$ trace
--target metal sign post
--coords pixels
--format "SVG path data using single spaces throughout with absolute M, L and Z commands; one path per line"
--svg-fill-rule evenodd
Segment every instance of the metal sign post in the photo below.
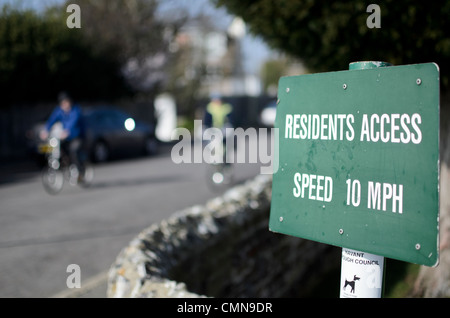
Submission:
M 352 250 L 353 249 L 342 248 L 341 269 L 341 281 L 340 298 L 381 298 L 384 284 L 384 266 L 385 260 L 383 256 Z M 352 70 L 361 69 L 359 70 L 391 66 L 385 62 L 355 62 L 350 64 L 349 69 Z

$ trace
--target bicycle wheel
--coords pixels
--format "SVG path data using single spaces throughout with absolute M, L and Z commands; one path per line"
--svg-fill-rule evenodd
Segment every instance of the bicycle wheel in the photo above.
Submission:
M 47 193 L 54 195 L 58 193 L 62 190 L 64 182 L 64 174 L 61 170 L 57 169 L 54 169 L 50 167 L 45 167 L 42 172 L 42 181 L 44 188 L 45 189 Z
M 226 188 L 233 183 L 233 168 L 231 164 L 213 164 L 208 166 L 207 171 L 207 178 L 208 182 L 212 189 L 218 190 Z
M 85 188 L 89 187 L 92 183 L 94 178 L 94 169 L 93 165 L 89 163 L 85 163 L 84 170 L 84 172 L 79 180 L 78 185 L 84 188 Z

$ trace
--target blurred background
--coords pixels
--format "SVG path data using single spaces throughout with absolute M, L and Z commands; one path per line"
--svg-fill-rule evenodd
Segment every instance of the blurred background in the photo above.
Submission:
M 395 65 L 435 62 L 439 65 L 441 74 L 441 129 L 446 132 L 448 125 L 450 42 L 450 1 L 440 0 L 429 3 L 423 1 L 391 0 L 376 1 L 381 10 L 381 28 L 368 28 L 367 1 L 238 0 L 0 0 L 0 254 L 0 297 L 19 297 L 50 296 L 65 289 L 65 265 L 79 262 L 87 277 L 94 276 L 106 269 L 126 242 L 142 228 L 192 204 L 201 203 L 215 194 L 208 190 L 200 168 L 183 169 L 170 162 L 171 132 L 177 127 L 194 128 L 193 119 L 202 119 L 205 108 L 212 94 L 219 94 L 235 108 L 236 127 L 273 127 L 278 80 L 282 76 L 319 72 L 347 70 L 350 62 L 365 60 L 386 61 Z M 41 189 L 36 171 L 42 163 L 36 152 L 37 133 L 56 105 L 57 94 L 66 90 L 81 107 L 92 131 L 89 156 L 97 163 L 95 181 L 92 188 L 86 191 L 72 189 L 57 198 L 47 196 Z M 69 4 L 79 4 L 81 28 L 69 28 L 67 22 L 72 13 L 66 11 Z M 65 253 L 60 264 L 46 272 L 63 251 L 73 251 L 74 258 Z M 258 174 L 258 168 L 241 172 L 241 181 Z M 119 140 L 113 131 L 128 129 L 128 140 Z M 103 260 L 96 264 L 88 260 L 100 251 L 104 251 Z M 134 119 L 132 133 L 124 124 L 128 118 Z M 441 151 L 442 160 L 448 164 L 448 151 Z M 161 212 L 149 216 L 149 206 Z M 441 144 L 447 144 L 447 134 L 442 133 Z M 82 242 L 89 242 L 90 248 L 78 246 Z M 130 161 L 114 161 L 125 156 Z M 169 194 L 178 200 L 166 200 Z M 29 264 L 30 254 L 36 261 Z
M 56 104 L 56 96 L 61 91 L 68 91 L 74 100 L 83 107 L 111 106 L 120 108 L 131 116 L 155 126 L 161 118 L 158 136 L 161 141 L 168 141 L 173 124 L 168 126 L 163 114 L 175 116 L 176 125 L 191 127 L 195 118 L 203 118 L 201 113 L 212 93 L 217 93 L 231 101 L 235 107 L 239 126 L 259 125 L 260 121 L 259 114 L 262 109 L 276 93 L 277 75 L 272 74 L 263 81 L 260 74 L 265 66 L 286 70 L 287 62 L 281 53 L 272 50 L 258 37 L 248 34 L 244 22 L 222 9 L 217 9 L 210 0 L 188 1 L 49 1 L 2 1 L 0 28 L 1 36 L 0 87 L 2 95 L 0 133 L 0 160 L 21 159 L 30 155 L 31 140 L 34 136 L 33 125 L 46 119 Z M 66 22 L 72 12 L 65 12 L 69 3 L 77 3 L 81 10 L 81 28 L 68 28 Z M 162 96 L 162 109 L 154 103 Z
M 261 112 L 276 96 L 277 83 L 280 76 L 312 72 L 346 70 L 349 62 L 363 60 L 382 60 L 397 65 L 434 61 L 439 64 L 442 76 L 441 81 L 443 93 L 448 91 L 448 58 L 450 50 L 448 31 L 449 1 L 438 1 L 433 7 L 418 1 L 380 1 L 381 28 L 368 29 L 366 22 L 368 15 L 364 1 L 326 3 L 328 2 L 283 1 L 275 3 L 267 1 L 199 0 L 193 2 L 180 0 L 70 1 L 81 7 L 81 28 L 68 28 L 67 21 L 71 13 L 66 11 L 69 1 L 55 0 L 34 1 L 30 0 L 2 0 L 0 27 L 0 92 L 2 97 L 0 131 L 0 161 L 28 156 L 26 147 L 32 125 L 47 118 L 54 105 L 58 92 L 66 89 L 81 106 L 107 105 L 120 107 L 132 116 L 154 125 L 164 111 L 155 109 L 155 99 L 162 94 L 173 102 L 177 125 L 191 127 L 194 118 L 202 118 L 201 113 L 211 93 L 218 93 L 232 102 L 238 114 L 238 126 L 253 126 L 261 124 Z

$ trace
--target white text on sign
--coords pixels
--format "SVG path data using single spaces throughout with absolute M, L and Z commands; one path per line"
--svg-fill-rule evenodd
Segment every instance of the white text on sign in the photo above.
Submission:
M 403 213 L 403 185 L 399 184 L 384 183 L 372 181 L 367 181 L 367 209 L 382 211 L 389 211 L 401 214 Z M 327 202 L 331 202 L 333 198 L 333 179 L 329 176 L 311 174 L 296 172 L 293 179 L 293 197 L 298 198 Z M 347 186 L 346 201 L 346 205 L 356 207 L 360 207 L 362 191 L 361 182 L 358 180 L 346 179 Z
M 420 127 L 422 120 L 420 114 L 400 114 L 363 114 L 360 119 L 361 125 L 361 131 L 356 132 L 354 126 L 355 120 L 355 115 L 351 114 L 286 114 L 285 123 L 285 132 L 284 137 L 287 139 L 312 140 L 341 140 L 353 141 L 357 133 L 359 134 L 361 142 L 371 142 L 398 143 L 409 144 L 407 143 L 419 144 L 422 140 L 422 133 Z
M 333 181 L 331 177 L 311 174 L 301 173 L 297 172 L 294 176 L 294 184 L 293 193 L 294 197 L 299 197 L 304 198 L 306 194 L 308 199 L 313 200 L 329 202 L 332 200 L 333 185 Z

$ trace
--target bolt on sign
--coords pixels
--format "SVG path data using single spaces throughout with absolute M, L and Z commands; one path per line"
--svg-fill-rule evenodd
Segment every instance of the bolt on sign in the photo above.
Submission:
M 287 77 L 280 78 L 279 85 L 277 112 L 275 125 L 279 130 L 278 150 L 278 170 L 273 176 L 272 197 L 269 227 L 271 231 L 423 265 L 436 266 L 439 261 L 438 247 L 439 231 L 439 68 L 434 62 L 414 65 L 393 66 L 363 70 L 354 70 Z

